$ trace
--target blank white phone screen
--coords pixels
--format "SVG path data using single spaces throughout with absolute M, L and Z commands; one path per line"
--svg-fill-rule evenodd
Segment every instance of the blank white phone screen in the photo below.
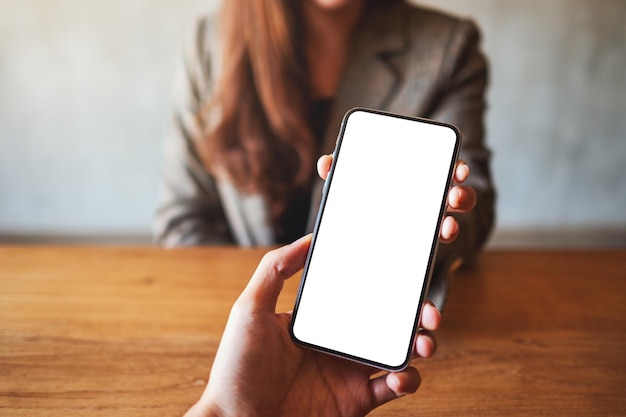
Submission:
M 438 225 L 457 149 L 458 135 L 451 127 L 355 109 L 347 118 L 327 187 L 323 210 L 318 223 L 294 316 L 292 331 L 295 338 L 307 345 L 389 369 L 406 366 L 411 348 L 413 331 L 420 312 L 422 291 L 428 277 L 429 263 L 437 237 Z

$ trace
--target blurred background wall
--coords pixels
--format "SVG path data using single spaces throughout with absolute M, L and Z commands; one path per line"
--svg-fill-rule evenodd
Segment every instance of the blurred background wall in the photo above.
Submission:
M 149 243 L 152 217 L 158 198 L 162 138 L 173 74 L 180 57 L 182 39 L 195 16 L 217 9 L 218 1 L 212 0 L 0 0 L 0 242 Z M 491 245 L 586 246 L 626 246 L 626 181 L 621 175 L 626 164 L 626 3 L 622 0 L 527 0 L 433 0 L 420 3 L 470 17 L 481 26 L 492 70 L 487 121 L 489 147 L 493 150 L 493 172 L 498 189 L 497 224 Z

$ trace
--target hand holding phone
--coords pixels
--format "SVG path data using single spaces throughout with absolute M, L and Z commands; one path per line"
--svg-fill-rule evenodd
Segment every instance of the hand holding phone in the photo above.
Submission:
M 325 183 L 324 193 L 294 312 L 290 330 L 294 341 L 302 345 L 387 370 L 399 370 L 407 366 L 436 251 L 439 229 L 460 143 L 458 131 L 452 126 L 427 120 L 406 117 L 365 109 L 352 109 L 344 118 L 334 155 L 331 171 Z M 375 160 L 378 168 L 371 170 Z

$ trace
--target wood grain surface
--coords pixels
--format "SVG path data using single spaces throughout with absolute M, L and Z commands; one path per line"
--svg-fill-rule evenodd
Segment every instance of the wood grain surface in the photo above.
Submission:
M 180 416 L 201 394 L 230 308 L 262 256 L 265 249 L 205 248 L 169 250 L 148 248 L 78 247 L 0 247 L 0 416 Z M 434 359 L 417 361 L 423 380 L 418 393 L 386 405 L 370 414 L 374 416 L 626 416 L 626 251 L 578 251 L 490 251 L 482 254 L 475 264 L 453 276 L 442 328 L 438 333 L 439 349 Z M 292 308 L 298 283 L 298 275 L 287 284 L 278 305 L 282 311 Z

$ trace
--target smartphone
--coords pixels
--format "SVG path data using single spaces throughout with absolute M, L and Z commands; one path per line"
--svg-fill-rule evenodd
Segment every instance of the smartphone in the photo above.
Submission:
M 402 370 L 409 364 L 420 315 L 436 253 L 439 232 L 461 140 L 459 132 L 454 126 L 429 120 L 392 114 L 363 108 L 354 108 L 344 116 L 336 145 L 332 166 L 324 186 L 324 191 L 290 326 L 291 336 L 296 344 L 390 371 Z

